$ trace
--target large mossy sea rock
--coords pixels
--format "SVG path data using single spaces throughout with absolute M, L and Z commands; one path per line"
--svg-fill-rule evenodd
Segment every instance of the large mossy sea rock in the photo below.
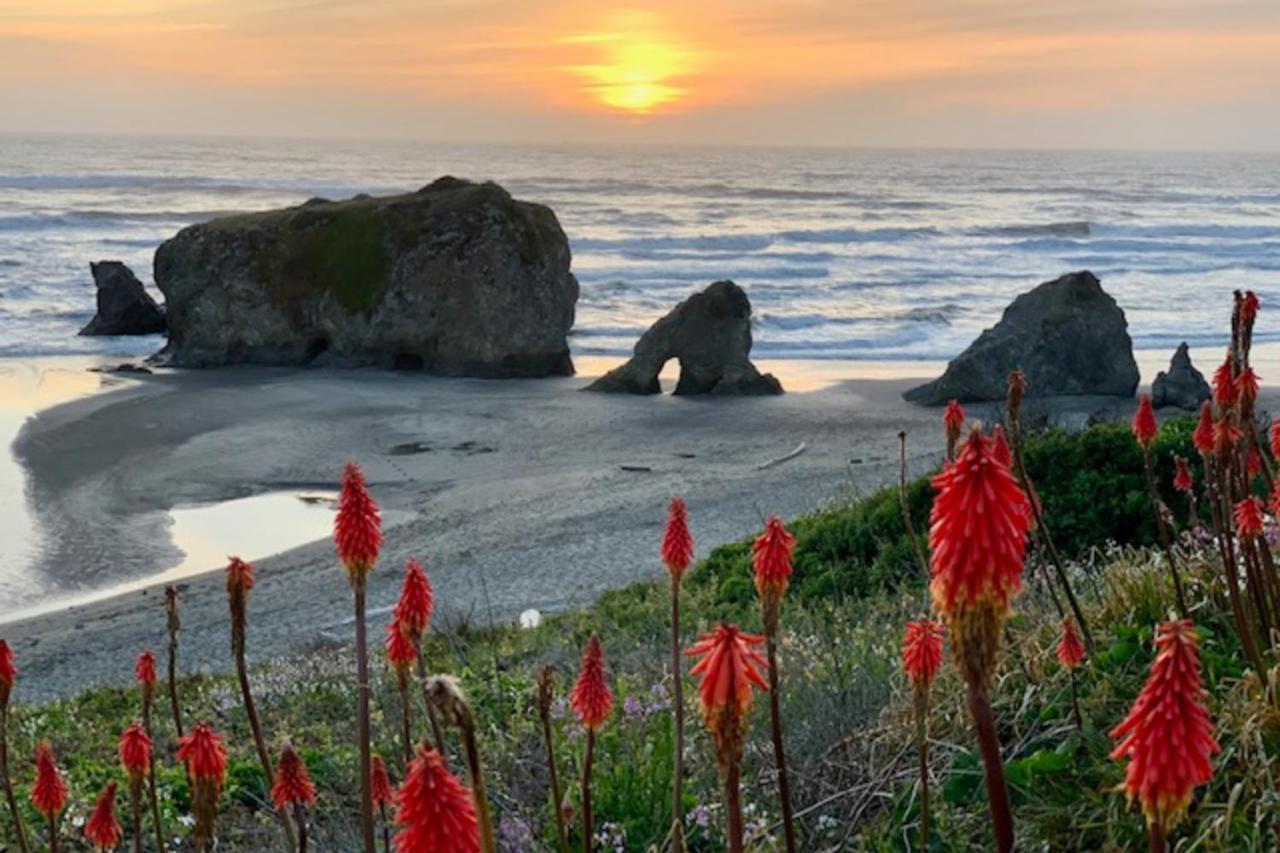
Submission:
M 414 193 L 331 202 L 316 199 L 294 208 L 223 218 L 185 228 L 156 251 L 155 278 L 167 301 L 170 338 L 164 357 L 176 366 L 212 366 L 242 363 L 277 365 L 321 364 L 415 368 L 439 374 L 496 377 L 567 375 L 573 372 L 567 340 L 578 295 L 568 243 L 554 213 L 546 206 L 516 200 L 495 183 L 481 184 L 445 177 Z
M 659 374 L 670 359 L 678 359 L 680 374 L 674 393 L 678 395 L 774 395 L 782 393 L 781 383 L 771 374 L 761 374 L 749 358 L 752 341 L 750 326 L 751 306 L 746 293 L 732 281 L 717 281 L 681 302 L 649 328 L 636 344 L 632 358 L 595 381 L 584 390 L 616 393 L 655 394 L 660 392 Z
M 1065 275 L 1018 296 L 1006 309 L 1000 321 L 977 338 L 971 346 L 950 362 L 942 377 L 904 393 L 906 400 L 926 405 L 941 405 L 952 399 L 967 402 L 1003 400 L 1006 395 L 1009 371 L 1021 369 L 1027 378 L 1028 396 L 1041 397 L 1091 395 L 1133 397 L 1140 378 L 1124 312 L 1092 273 L 1083 271 Z

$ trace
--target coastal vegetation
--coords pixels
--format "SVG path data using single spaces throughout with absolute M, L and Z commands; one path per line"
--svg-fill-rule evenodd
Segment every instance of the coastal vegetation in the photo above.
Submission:
M 1236 305 L 1236 341 L 1200 419 L 1157 420 L 1144 397 L 1131 428 L 1101 424 L 1075 434 L 1051 431 L 1020 440 L 1017 376 L 1004 424 L 985 429 L 948 409 L 949 452 L 936 474 L 792 520 L 768 519 L 759 538 L 715 549 L 700 561 L 683 525 L 698 507 L 673 504 L 667 535 L 653 550 L 669 579 L 609 592 L 592 607 L 549 616 L 536 627 L 430 629 L 432 602 L 425 568 L 412 563 L 388 630 L 387 654 L 369 653 L 368 712 L 352 714 L 365 663 L 331 648 L 285 659 L 253 646 L 252 568 L 233 561 L 229 571 L 231 661 L 248 651 L 266 661 L 236 675 L 185 675 L 173 685 L 181 713 L 152 718 L 155 659 L 138 661 L 138 687 L 97 690 L 41 706 L 21 704 L 21 662 L 0 654 L 6 778 L 14 796 L 3 830 L 19 849 L 148 846 L 153 828 L 171 849 L 275 848 L 439 850 L 670 849 L 777 849 L 966 850 L 1023 847 L 1122 849 L 1186 844 L 1197 849 L 1272 849 L 1280 810 L 1272 773 L 1280 722 L 1276 707 L 1274 528 L 1258 496 L 1270 497 L 1275 446 L 1265 447 L 1252 410 L 1258 387 L 1247 357 L 1255 303 L 1243 296 Z M 356 468 L 345 476 L 337 549 L 353 580 L 360 623 L 359 575 L 378 569 L 378 514 Z M 671 668 L 678 663 L 705 726 L 689 726 L 680 763 Z M 131 829 L 119 831 L 113 815 L 117 787 L 129 791 Z

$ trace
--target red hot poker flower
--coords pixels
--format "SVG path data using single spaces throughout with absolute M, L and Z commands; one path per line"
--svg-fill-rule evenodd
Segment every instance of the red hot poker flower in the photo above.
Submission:
M 932 588 L 934 600 L 944 613 L 989 597 L 1006 609 L 1011 596 L 1020 589 L 1026 536 L 1029 526 L 1029 504 L 1007 467 L 996 458 L 991 440 L 974 431 L 968 439 L 954 464 L 934 478 L 933 485 L 938 493 L 931 512 Z
M 1236 382 L 1237 393 L 1242 403 L 1248 405 L 1256 401 L 1259 389 L 1259 378 L 1252 367 L 1246 367 L 1238 376 Z
M 393 619 L 387 626 L 387 635 L 385 643 L 385 649 L 389 662 L 395 671 L 401 687 L 406 686 L 410 680 L 412 668 L 417 658 L 416 649 L 401 624 Z
M 121 763 L 131 781 L 137 781 L 148 775 L 151 761 L 152 742 L 141 723 L 135 721 L 121 734 L 118 745 L 118 752 Z
M 273 786 L 270 793 L 273 801 L 278 809 L 283 810 L 290 806 L 301 804 L 306 805 L 314 804 L 316 800 L 316 789 L 310 777 L 305 764 L 290 742 L 286 741 L 282 748 Z
M 612 692 L 608 684 L 604 667 L 604 653 L 598 635 L 592 634 L 582 656 L 580 676 L 570 695 L 570 703 L 585 727 L 598 728 L 608 717 L 612 709 L 613 701 Z
M 375 754 L 372 758 L 372 767 L 371 771 L 373 800 L 376 807 L 393 804 L 394 798 L 394 792 L 386 766 L 381 756 Z
M 1246 291 L 1241 304 L 1241 317 L 1243 322 L 1247 325 L 1252 325 L 1260 308 L 1260 300 L 1253 291 Z
M 137 658 L 135 664 L 135 677 L 139 685 L 145 689 L 153 689 L 157 679 L 155 654 L 149 650 L 145 650 Z
M 1255 539 L 1262 534 L 1264 522 L 1261 502 L 1257 497 L 1251 496 L 1237 503 L 1234 508 L 1234 517 L 1238 535 L 1242 540 Z
M 1211 756 L 1220 750 L 1212 735 L 1212 726 L 1204 700 L 1198 649 L 1199 638 L 1190 619 L 1160 624 L 1156 641 L 1156 656 L 1147 681 L 1126 719 L 1110 733 L 1119 742 L 1111 757 L 1129 760 L 1124 786 L 1128 799 L 1140 802 L 1149 825 L 1156 825 L 1166 832 L 1184 816 L 1195 787 L 1212 779 Z
M 688 525 L 687 508 L 684 500 L 678 496 L 673 496 L 670 501 L 668 519 L 661 544 L 661 558 L 669 573 L 678 581 L 691 563 L 693 556 L 693 541 Z
M 1233 363 L 1229 353 L 1228 356 L 1215 372 L 1213 379 L 1213 389 L 1214 401 L 1224 413 L 1235 405 L 1237 397 L 1236 375 Z
M 1213 428 L 1213 439 L 1214 449 L 1218 456 L 1225 459 L 1238 442 L 1242 439 L 1243 433 L 1228 416 L 1217 421 Z
M 37 811 L 48 820 L 53 820 L 65 810 L 67 799 L 67 787 L 56 766 L 55 758 L 51 744 L 45 739 L 38 743 L 36 751 L 36 781 L 31 791 L 31 800 Z
M 1174 489 L 1183 493 L 1190 493 L 1193 489 L 1193 480 L 1187 460 L 1182 457 L 1175 457 L 1175 464 L 1176 470 L 1173 482 Z
M 1139 444 L 1145 449 L 1150 449 L 1158 431 L 1158 426 L 1150 395 L 1142 394 L 1139 398 L 1139 405 L 1132 422 L 1132 431 Z
M 344 470 L 338 510 L 335 521 L 335 542 L 339 558 L 352 580 L 370 571 L 376 562 L 382 542 L 380 513 L 377 505 L 367 490 L 365 479 L 359 467 L 353 462 L 348 462 Z
M 411 638 L 422 636 L 428 628 L 433 611 L 434 601 L 433 590 L 428 576 L 421 562 L 415 558 L 407 560 L 400 596 L 394 608 L 394 615 L 401 628 Z
M 788 531 L 777 516 L 770 516 L 766 521 L 765 529 L 754 542 L 752 552 L 756 587 L 760 598 L 766 609 L 776 606 L 785 594 L 792 571 L 792 558 L 796 543 L 795 537 Z
M 227 753 L 221 737 L 216 734 L 208 722 L 201 721 L 186 735 L 180 739 L 177 757 L 185 763 L 188 774 L 193 781 L 209 780 L 221 785 L 225 778 L 227 762 Z
M 115 815 L 115 806 L 117 787 L 116 782 L 109 782 L 100 794 L 93 811 L 84 828 L 84 834 L 97 850 L 104 851 L 114 850 L 118 846 L 121 835 L 121 827 Z
M 396 822 L 403 828 L 394 838 L 395 850 L 399 853 L 476 853 L 480 850 L 479 834 L 473 798 L 467 788 L 446 769 L 440 755 L 429 747 L 419 746 L 417 756 L 410 764 L 404 783 L 396 794 L 397 811 Z
M 718 761 L 723 769 L 740 756 L 747 715 L 753 702 L 753 687 L 768 690 L 762 672 L 768 664 L 755 648 L 765 641 L 762 636 L 744 634 L 736 626 L 722 623 L 712 632 L 704 633 L 696 644 L 686 651 L 687 656 L 702 656 L 689 672 L 700 679 L 699 688 L 705 723 L 716 744 Z
M 1208 456 L 1212 454 L 1215 448 L 1214 435 L 1215 431 L 1211 404 L 1205 400 L 1200 410 L 1199 419 L 1193 434 L 1193 442 L 1199 452 L 1204 456 Z
M 1008 468 L 1012 468 L 1013 462 L 1012 453 L 1006 438 L 1005 432 L 1002 425 L 997 424 L 994 429 L 992 437 L 993 445 L 993 453 L 996 459 L 1003 465 Z
M 238 557 L 231 556 L 226 571 L 226 584 L 228 593 L 232 595 L 242 595 L 252 589 L 255 584 L 255 571 L 253 566 Z
M 0 707 L 7 707 L 12 689 L 18 672 L 13 652 L 7 641 L 0 639 Z
M 947 405 L 943 417 L 943 425 L 949 444 L 958 440 L 965 421 L 965 412 L 957 400 L 951 399 Z
M 1070 618 L 1064 618 L 1062 624 L 1062 633 L 1056 649 L 1058 660 L 1066 669 L 1072 670 L 1079 666 L 1085 657 L 1085 650 L 1078 633 L 1074 621 Z
M 939 621 L 926 619 L 919 621 L 908 621 L 901 651 L 905 671 L 912 681 L 927 686 L 932 683 L 942 663 L 942 639 L 943 627 Z

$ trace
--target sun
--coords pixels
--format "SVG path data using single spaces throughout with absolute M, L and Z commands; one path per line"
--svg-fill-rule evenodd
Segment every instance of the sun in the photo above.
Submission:
M 672 36 L 643 29 L 621 27 L 605 32 L 575 36 L 565 41 L 595 50 L 595 63 L 568 66 L 569 70 L 583 81 L 579 89 L 593 102 L 610 110 L 638 116 L 648 115 L 676 105 L 688 96 L 687 80 L 696 63 L 696 51 Z

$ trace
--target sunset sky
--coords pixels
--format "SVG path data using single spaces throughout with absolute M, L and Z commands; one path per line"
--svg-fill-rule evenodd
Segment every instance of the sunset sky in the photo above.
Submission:
M 1280 149 L 1280 0 L 661 0 L 628 4 L 575 0 L 0 0 L 0 131 L 108 131 L 416 138 L 440 140 L 855 145 L 1235 148 Z

